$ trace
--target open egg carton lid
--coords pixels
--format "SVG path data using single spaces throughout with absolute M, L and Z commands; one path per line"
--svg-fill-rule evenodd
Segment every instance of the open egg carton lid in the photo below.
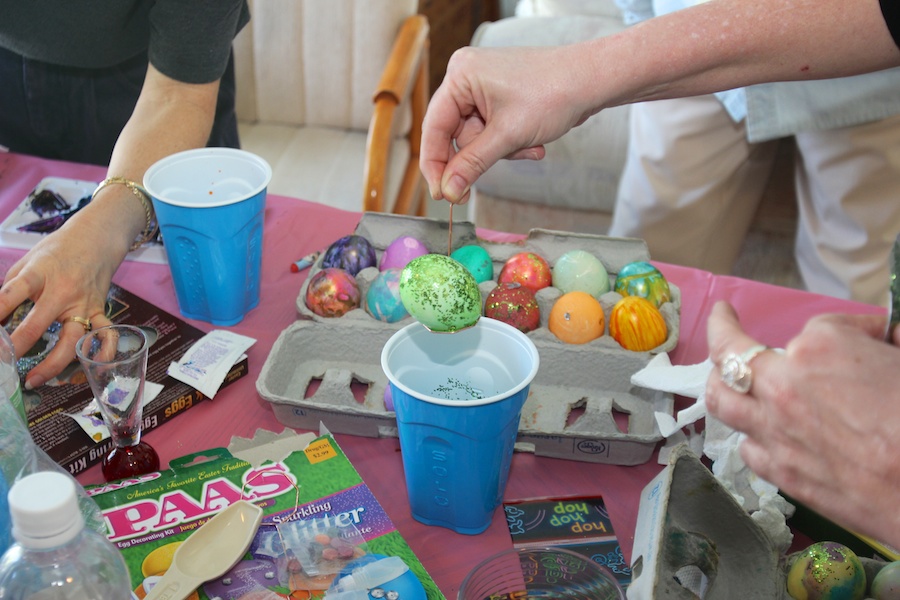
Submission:
M 660 307 L 668 329 L 667 341 L 647 353 L 625 350 L 607 334 L 589 343 L 576 345 L 562 343 L 547 328 L 547 316 L 554 301 L 562 294 L 554 287 L 537 292 L 542 326 L 528 334 L 539 350 L 542 362 L 522 412 L 517 449 L 541 455 L 591 462 L 628 465 L 647 462 L 661 439 L 653 412 L 673 413 L 672 395 L 635 386 L 630 381 L 631 375 L 645 366 L 655 354 L 672 350 L 678 342 L 681 291 L 670 282 L 672 299 Z M 333 432 L 372 437 L 397 436 L 395 413 L 384 406 L 387 381 L 380 364 L 381 349 L 393 333 L 412 322 L 411 317 L 391 324 L 374 319 L 362 307 L 337 318 L 324 318 L 310 311 L 305 302 L 309 278 L 302 286 L 296 305 L 302 318 L 281 332 L 257 380 L 258 393 L 272 404 L 276 417 L 287 426 L 316 430 L 322 421 Z M 483 246 L 494 262 L 494 280 L 479 284 L 484 298 L 493 288 L 502 265 L 515 253 L 531 251 L 545 258 L 551 265 L 568 250 L 579 249 L 592 253 L 603 262 L 613 282 L 617 272 L 629 262 L 650 260 L 645 241 L 535 229 L 519 243 L 497 243 L 478 238 L 472 222 L 453 222 L 453 250 L 469 243 Z M 365 212 L 355 232 L 373 243 L 379 263 L 384 250 L 399 236 L 413 236 L 434 252 L 446 252 L 448 241 L 448 221 Z M 378 271 L 375 267 L 362 270 L 356 277 L 363 297 Z M 612 291 L 599 299 L 607 316 L 620 295 Z M 322 256 L 310 267 L 310 277 L 321 269 Z

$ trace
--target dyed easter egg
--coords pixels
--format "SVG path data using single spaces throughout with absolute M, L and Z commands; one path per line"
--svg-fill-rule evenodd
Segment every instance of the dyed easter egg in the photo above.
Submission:
M 493 275 L 493 262 L 488 252 L 483 247 L 472 244 L 470 245 L 464 245 L 451 253 L 451 257 L 459 262 L 469 270 L 475 278 L 476 282 L 481 283 L 492 279 Z
M 563 293 L 574 291 L 583 291 L 597 298 L 610 291 L 610 285 L 608 273 L 602 262 L 592 254 L 582 250 L 571 250 L 562 255 L 555 263 L 552 270 L 552 284 Z
M 663 303 L 671 300 L 671 292 L 668 282 L 659 270 L 648 262 L 638 261 L 624 265 L 617 275 L 614 287 L 614 291 L 624 296 L 637 296 L 645 298 L 658 307 Z
M 394 268 L 402 269 L 412 260 L 429 253 L 428 249 L 424 243 L 413 237 L 409 236 L 401 236 L 392 241 L 385 250 L 381 257 L 380 270 L 383 271 Z
M 533 292 L 517 283 L 501 283 L 490 292 L 486 299 L 484 309 L 484 316 L 504 322 L 515 327 L 524 333 L 537 329 L 540 325 L 540 308 Z
M 435 332 L 454 332 L 474 325 L 481 316 L 481 294 L 473 275 L 459 262 L 447 256 L 439 254 L 428 254 L 412 260 L 402 271 L 399 285 L 401 301 L 408 312 L 428 329 Z
M 324 317 L 339 317 L 360 306 L 360 291 L 354 277 L 344 270 L 336 268 L 326 268 L 317 272 L 310 278 L 306 293 L 305 302 L 308 308 L 318 315 Z
M 861 600 L 865 597 L 866 577 L 863 565 L 854 552 L 842 544 L 831 542 L 817 542 L 798 554 L 788 573 L 787 580 L 787 589 L 792 598 L 799 600 Z
M 625 296 L 615 304 L 610 313 L 609 326 L 610 334 L 623 348 L 634 351 L 648 351 L 660 345 L 666 341 L 668 333 L 665 321 L 661 313 L 650 301 L 638 296 Z
M 873 579 L 870 587 L 872 596 L 876 600 L 900 600 L 900 561 L 894 561 L 882 566 Z
M 536 293 L 540 290 L 551 285 L 552 281 L 552 271 L 548 263 L 544 258 L 533 252 L 524 252 L 513 255 L 505 262 L 498 276 L 498 283 L 516 282 Z
M 376 266 L 377 262 L 375 249 L 366 238 L 355 234 L 343 237 L 331 244 L 324 254 L 322 261 L 322 268 L 338 268 L 346 271 L 353 277 L 365 268 Z
M 383 399 L 385 410 L 390 411 L 394 411 L 394 405 L 391 387 L 387 385 L 384 392 Z
M 372 317 L 391 324 L 409 316 L 400 298 L 399 285 L 401 269 L 388 269 L 379 273 L 371 283 L 366 295 L 366 310 Z
M 585 344 L 604 335 L 605 317 L 602 307 L 597 299 L 585 292 L 574 291 L 563 295 L 557 299 L 552 308 L 548 320 L 548 328 L 557 338 L 566 343 L 575 344 Z

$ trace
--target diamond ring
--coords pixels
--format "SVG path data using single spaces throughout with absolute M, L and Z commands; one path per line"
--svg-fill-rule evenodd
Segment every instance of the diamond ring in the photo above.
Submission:
M 741 354 L 728 354 L 722 364 L 720 370 L 720 375 L 723 383 L 731 389 L 739 393 L 744 394 L 748 393 L 751 387 L 752 381 L 752 371 L 749 364 L 751 360 L 764 351 L 770 349 L 767 345 L 758 345 L 752 347 Z

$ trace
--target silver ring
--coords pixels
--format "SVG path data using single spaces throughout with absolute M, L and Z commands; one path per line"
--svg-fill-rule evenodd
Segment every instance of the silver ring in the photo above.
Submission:
M 765 345 L 758 345 L 752 347 L 739 355 L 734 353 L 727 355 L 720 368 L 720 376 L 724 384 L 733 390 L 739 393 L 744 394 L 748 393 L 752 384 L 752 370 L 749 363 L 759 354 L 771 348 Z

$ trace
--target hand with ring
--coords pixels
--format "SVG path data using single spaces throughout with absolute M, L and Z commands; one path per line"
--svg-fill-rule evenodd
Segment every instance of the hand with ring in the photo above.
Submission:
M 900 438 L 900 386 L 896 375 L 900 369 L 900 348 L 883 343 L 884 317 L 873 315 L 825 315 L 812 318 L 797 337 L 788 342 L 784 353 L 771 352 L 743 330 L 733 308 L 722 301 L 714 306 L 708 321 L 708 339 L 711 359 L 716 365 L 707 383 L 706 402 L 710 416 L 747 435 L 741 447 L 741 457 L 757 475 L 779 487 L 783 492 L 846 527 L 897 547 L 900 543 L 900 484 L 900 462 L 897 458 Z
M 0 290 L 0 318 L 5 318 L 24 302 L 30 299 L 35 303 L 22 321 L 18 323 L 11 335 L 18 358 L 25 357 L 54 321 L 60 322 L 59 337 L 54 347 L 26 376 L 25 387 L 31 389 L 40 386 L 62 372 L 75 358 L 75 343 L 86 332 L 112 323 L 105 315 L 106 299 L 112 276 L 122 258 L 102 245 L 95 243 L 96 236 L 104 235 L 102 231 L 79 231 L 69 227 L 68 223 L 59 230 L 45 237 L 8 270 Z M 93 228 L 99 219 L 92 219 L 87 228 Z M 103 223 L 100 227 L 110 227 Z

